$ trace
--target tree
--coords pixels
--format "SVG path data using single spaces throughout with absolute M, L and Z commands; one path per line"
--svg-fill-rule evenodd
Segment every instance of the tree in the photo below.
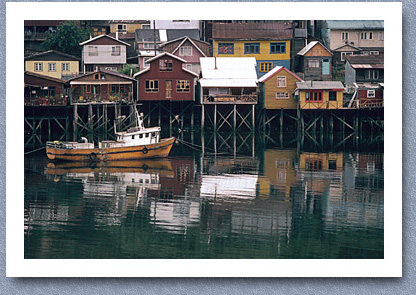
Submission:
M 82 29 L 73 22 L 71 21 L 62 23 L 59 27 L 58 25 L 56 32 L 48 33 L 46 40 L 42 44 L 42 48 L 45 50 L 55 50 L 72 55 L 76 56 L 81 57 L 82 47 L 78 44 L 88 39 L 88 32 Z
M 118 72 L 122 74 L 129 75 L 127 76 L 132 76 L 139 71 L 135 66 L 130 64 L 126 64 L 123 69 L 119 69 Z

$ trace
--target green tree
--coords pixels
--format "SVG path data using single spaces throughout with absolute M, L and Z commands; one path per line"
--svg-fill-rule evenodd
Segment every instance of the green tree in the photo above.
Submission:
M 71 21 L 62 23 L 59 27 L 58 25 L 56 32 L 48 33 L 46 40 L 42 44 L 42 48 L 45 50 L 55 50 L 72 55 L 76 56 L 81 57 L 82 47 L 78 44 L 88 39 L 88 32 L 84 30 Z
M 127 76 L 132 76 L 139 71 L 135 66 L 130 64 L 126 64 L 123 68 L 124 69 L 119 69 L 118 72 L 122 74 L 129 75 Z

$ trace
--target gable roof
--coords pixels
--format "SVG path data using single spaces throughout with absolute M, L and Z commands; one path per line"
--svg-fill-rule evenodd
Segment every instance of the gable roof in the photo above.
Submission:
M 294 77 L 300 81 L 304 81 L 296 75 L 294 73 L 282 66 L 277 66 L 270 71 L 264 75 L 260 78 L 259 77 L 258 82 L 265 82 L 275 75 L 276 74 L 283 70 L 284 70 Z
M 52 77 L 43 75 L 36 73 L 28 71 L 25 71 L 24 74 L 27 75 L 43 79 L 53 81 L 59 83 L 65 84 L 68 82 L 62 79 Z
M 201 87 L 257 87 L 256 59 L 252 57 L 204 57 L 200 59 L 202 77 L 200 80 Z
M 102 34 L 104 35 L 100 35 L 85 41 L 79 44 L 80 45 L 82 46 L 99 39 L 102 38 L 108 38 L 127 46 L 129 46 L 131 45 L 127 43 L 112 37 L 108 35 Z
M 171 53 L 173 54 L 177 51 L 178 51 L 181 46 L 187 41 L 188 41 L 204 56 L 202 57 L 207 57 L 207 56 L 196 43 L 196 42 L 193 41 L 193 39 L 187 36 L 185 36 L 180 38 L 166 42 L 161 44 L 161 46 L 164 46 L 168 44 L 182 40 L 175 48 Z M 207 44 L 208 46 L 209 44 L 209 43 L 202 41 L 197 40 L 199 41 L 197 42 L 202 42 Z
M 344 47 L 349 47 L 355 49 L 359 51 L 362 50 L 361 48 L 354 46 L 350 44 L 344 44 L 334 49 L 333 50 L 333 51 L 337 51 Z
M 75 77 L 68 80 L 68 82 L 71 82 L 78 79 L 96 74 L 97 73 L 103 73 L 111 75 L 130 80 L 135 81 L 135 79 L 129 76 L 116 72 L 108 70 L 101 69 L 90 73 L 80 75 Z
M 55 50 L 51 50 L 43 52 L 35 54 L 25 57 L 24 60 L 36 60 L 39 58 L 44 58 L 49 55 L 58 55 L 64 58 L 66 59 L 64 60 L 69 60 L 80 61 L 80 58 L 64 53 Z
M 163 57 L 163 56 L 167 56 L 175 59 L 183 63 L 185 63 L 187 62 L 183 59 L 177 56 L 167 52 L 163 52 L 163 53 L 156 56 L 148 60 L 147 63 L 153 62 L 153 61 Z M 134 78 L 150 70 L 150 67 L 147 68 L 133 75 Z M 198 74 L 191 71 L 187 69 L 182 67 L 182 70 L 191 74 L 195 76 L 198 76 Z
M 330 29 L 335 29 L 333 30 L 340 29 L 338 30 L 345 29 L 384 29 L 384 21 L 382 20 L 328 20 L 327 23 L 327 27 Z
M 343 83 L 339 81 L 299 81 L 301 82 L 296 82 L 297 88 L 300 90 L 343 90 L 345 89 Z
M 313 41 L 308 44 L 296 54 L 299 55 L 303 56 L 307 53 L 314 47 L 317 45 L 319 45 L 321 46 L 332 55 L 334 54 L 322 44 L 318 41 Z

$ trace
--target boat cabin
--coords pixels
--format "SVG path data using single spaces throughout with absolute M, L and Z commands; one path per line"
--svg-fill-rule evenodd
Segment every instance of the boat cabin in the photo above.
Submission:
M 117 135 L 116 141 L 103 141 L 99 142 L 99 148 L 125 147 L 132 146 L 146 145 L 155 144 L 160 141 L 160 135 L 161 127 L 154 127 L 142 129 L 139 127 L 129 128 L 126 132 L 116 132 L 116 137 Z

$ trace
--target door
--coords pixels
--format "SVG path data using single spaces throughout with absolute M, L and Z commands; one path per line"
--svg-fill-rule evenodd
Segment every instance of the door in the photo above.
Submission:
M 322 74 L 325 75 L 329 75 L 330 73 L 330 59 L 328 58 L 324 58 L 322 61 Z
M 166 83 L 166 99 L 172 98 L 172 82 L 171 80 L 167 80 Z

